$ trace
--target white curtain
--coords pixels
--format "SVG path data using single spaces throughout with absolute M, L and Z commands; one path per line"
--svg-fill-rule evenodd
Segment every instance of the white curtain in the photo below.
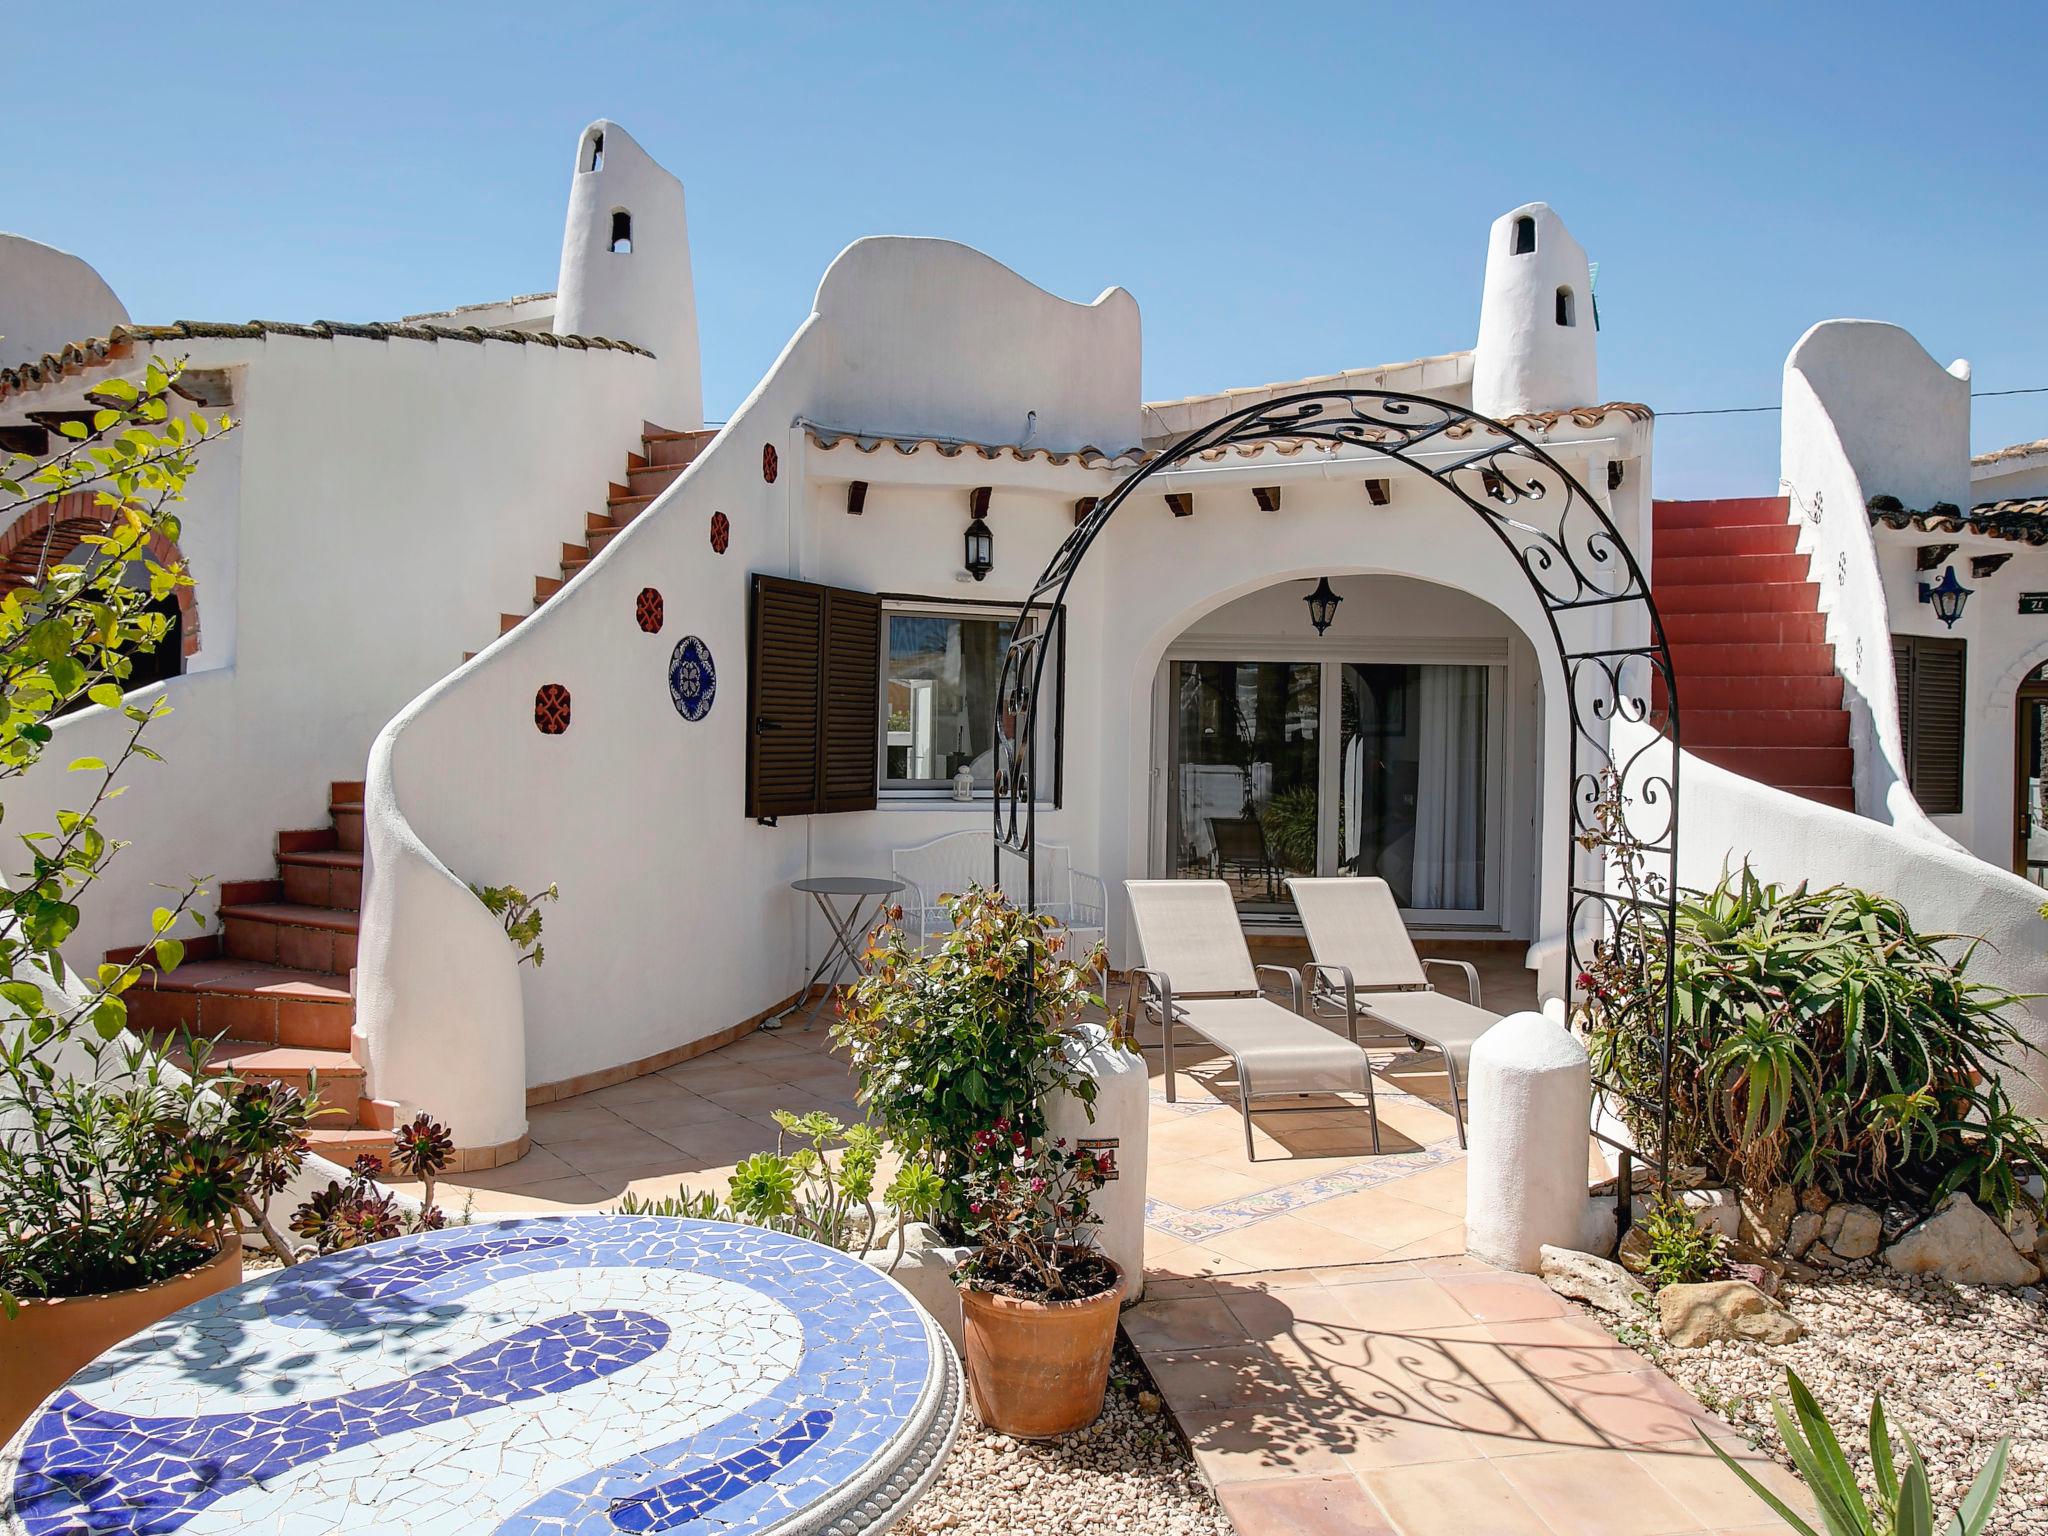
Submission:
M 1418 670 L 1419 756 L 1411 904 L 1418 910 L 1476 910 L 1484 905 L 1484 822 L 1487 668 L 1471 666 L 1425 665 Z

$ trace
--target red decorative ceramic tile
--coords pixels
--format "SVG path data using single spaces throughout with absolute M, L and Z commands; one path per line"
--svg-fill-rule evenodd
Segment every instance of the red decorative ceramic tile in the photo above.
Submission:
M 635 611 L 636 623 L 641 630 L 650 634 L 658 634 L 664 626 L 664 603 L 661 593 L 656 589 L 649 587 L 641 590 L 636 598 Z
M 536 727 L 545 735 L 560 735 L 568 729 L 571 718 L 571 698 L 568 690 L 563 685 L 551 683 L 542 686 L 536 692 L 534 706 L 534 719 Z
M 776 449 L 773 444 L 765 444 L 763 450 L 762 463 L 764 479 L 767 483 L 774 484 L 778 474 L 778 457 Z
M 710 543 L 715 552 L 721 554 L 725 553 L 729 545 L 730 533 L 730 523 L 726 514 L 721 511 L 713 513 L 710 523 Z

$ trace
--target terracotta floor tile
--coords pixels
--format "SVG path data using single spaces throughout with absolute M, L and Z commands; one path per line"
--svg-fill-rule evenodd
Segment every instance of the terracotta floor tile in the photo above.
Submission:
M 1385 1248 L 1363 1237 L 1313 1224 L 1284 1214 L 1208 1238 L 1204 1246 L 1260 1269 L 1299 1267 L 1320 1263 L 1345 1262 L 1368 1262 L 1384 1255 Z
M 1718 1458 L 1688 1450 L 1683 1454 L 1657 1449 L 1630 1451 L 1630 1458 L 1693 1515 L 1698 1523 L 1719 1529 L 1749 1525 L 1772 1525 L 1781 1532 L 1784 1524 Z M 1810 1494 L 1795 1475 L 1764 1454 L 1745 1448 L 1748 1453 L 1738 1456 L 1746 1468 L 1798 1513 L 1809 1514 L 1814 1510 Z
M 1155 1259 L 1151 1241 L 1156 1234 L 1147 1231 L 1147 1276 L 1157 1274 L 1166 1278 L 1199 1279 L 1229 1272 L 1236 1266 L 1222 1255 L 1200 1245 L 1168 1245 L 1162 1248 Z
M 1441 1280 L 1442 1287 L 1477 1321 L 1491 1323 L 1566 1316 L 1566 1302 L 1534 1276 L 1500 1274 L 1492 1276 L 1448 1276 Z
M 1400 1260 L 1421 1259 L 1435 1257 L 1461 1257 L 1464 1251 L 1464 1232 L 1461 1222 L 1430 1236 L 1389 1249 L 1387 1258 Z
M 1174 1416 L 1186 1435 L 1203 1474 L 1215 1485 L 1280 1477 L 1295 1478 L 1338 1474 L 1345 1469 L 1338 1455 L 1353 1448 L 1341 1426 L 1328 1428 L 1300 1404 L 1280 1403 L 1194 1411 Z
M 675 1150 L 661 1138 L 632 1126 L 622 1126 L 617 1129 L 550 1144 L 548 1150 L 582 1175 L 593 1175 L 615 1169 L 652 1164 L 666 1165 Z
M 1569 1527 L 1552 1528 L 1493 1467 L 1482 1462 L 1442 1462 L 1365 1471 L 1361 1480 L 1405 1536 L 1442 1532 L 1490 1536 L 1555 1536 Z
M 1264 1346 L 1250 1344 L 1236 1347 L 1216 1346 L 1191 1351 L 1147 1353 L 1146 1364 L 1160 1393 L 1176 1414 L 1196 1410 L 1284 1400 L 1301 1395 L 1301 1385 Z
M 1549 1389 L 1612 1444 L 1649 1447 L 1667 1441 L 1696 1441 L 1701 1430 L 1730 1433 L 1729 1427 L 1697 1405 L 1652 1367 L 1640 1371 L 1596 1375 L 1549 1383 Z
M 1134 1346 L 1144 1351 L 1171 1351 L 1222 1346 L 1236 1346 L 1247 1342 L 1244 1327 L 1223 1302 L 1213 1295 L 1144 1302 L 1123 1312 L 1120 1323 Z
M 1346 1309 L 1350 1318 L 1363 1328 L 1378 1332 L 1398 1334 L 1417 1329 L 1462 1326 L 1473 1320 L 1439 1280 L 1420 1278 L 1336 1287 L 1332 1292 Z
M 1300 1219 L 1328 1230 L 1355 1235 L 1379 1245 L 1384 1251 L 1392 1251 L 1418 1240 L 1432 1237 L 1454 1227 L 1460 1232 L 1462 1252 L 1462 1221 L 1443 1212 L 1405 1200 L 1392 1188 L 1380 1187 L 1303 1206 L 1296 1213 Z
M 714 1100 L 677 1090 L 661 1099 L 620 1105 L 616 1113 L 621 1120 L 653 1133 L 666 1136 L 669 1132 L 691 1126 L 713 1125 L 721 1123 L 731 1126 L 754 1123 Z
M 1571 1316 L 1506 1321 L 1485 1326 L 1483 1331 L 1511 1358 L 1532 1377 L 1542 1380 L 1561 1380 L 1584 1375 L 1641 1370 L 1649 1363 L 1643 1357 L 1619 1342 L 1603 1328 L 1583 1317 Z
M 1623 1452 L 1608 1450 L 1569 1450 L 1505 1459 L 1495 1464 L 1498 1473 L 1557 1530 L 1577 1536 L 1661 1536 L 1697 1530 L 1700 1524 L 1676 1498 Z
M 1148 1261 L 1145 1283 L 1145 1299 L 1162 1301 L 1187 1298 L 1193 1296 L 1208 1296 L 1215 1294 L 1215 1282 L 1207 1278 L 1197 1277 L 1185 1277 L 1154 1271 Z
M 474 1208 L 477 1215 L 523 1213 L 538 1211 L 593 1209 L 613 1198 L 601 1185 L 584 1176 L 574 1175 L 501 1191 L 478 1190 Z M 443 1199 L 443 1209 L 453 1213 L 461 1210 L 461 1201 L 459 1195 L 452 1200 Z
M 1495 1459 L 1573 1448 L 1611 1448 L 1615 1445 L 1548 1382 L 1512 1381 L 1486 1384 L 1481 1390 L 1445 1404 L 1445 1418 L 1465 1430 L 1476 1452 Z
M 1223 1484 L 1217 1494 L 1238 1536 L 1397 1536 L 1376 1502 L 1354 1477 L 1344 1475 L 1269 1479 Z
M 1464 1433 L 1427 1415 L 1415 1416 L 1402 1412 L 1358 1408 L 1349 1417 L 1352 1447 L 1339 1458 L 1353 1473 L 1359 1475 L 1384 1469 L 1442 1463 L 1468 1464 L 1480 1459 Z
M 725 1091 L 769 1086 L 779 1081 L 774 1073 L 763 1068 L 758 1058 L 744 1059 L 735 1055 L 743 1047 L 733 1046 L 665 1069 L 659 1074 L 689 1091 L 713 1098 Z
M 662 1100 L 678 1093 L 688 1093 L 677 1084 L 657 1073 L 629 1079 L 589 1093 L 569 1102 L 601 1105 L 609 1109 L 617 1109 L 630 1105 Z
M 1147 1195 L 1187 1210 L 1199 1209 L 1263 1192 L 1269 1185 L 1238 1170 L 1197 1159 L 1175 1159 L 1149 1169 Z

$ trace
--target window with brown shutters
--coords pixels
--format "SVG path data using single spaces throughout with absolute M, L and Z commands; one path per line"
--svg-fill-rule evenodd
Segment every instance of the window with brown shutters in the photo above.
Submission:
M 1894 634 L 1892 640 L 1902 737 L 1910 789 L 1922 810 L 1931 815 L 1959 814 L 1963 810 L 1964 721 L 1967 651 L 1965 640 L 1946 637 Z
M 880 605 L 875 595 L 758 574 L 753 577 L 750 620 L 749 715 L 746 815 L 759 818 L 872 809 L 877 804 Z

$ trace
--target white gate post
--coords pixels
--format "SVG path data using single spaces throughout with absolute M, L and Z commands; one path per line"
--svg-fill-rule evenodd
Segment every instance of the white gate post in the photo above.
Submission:
M 1580 1247 L 1587 1209 L 1589 1124 L 1591 1098 L 1589 1058 L 1583 1046 L 1559 1024 L 1533 1011 L 1508 1016 L 1485 1032 L 1473 1047 L 1468 1082 L 1467 1249 L 1473 1256 L 1505 1269 L 1536 1273 L 1541 1246 Z

